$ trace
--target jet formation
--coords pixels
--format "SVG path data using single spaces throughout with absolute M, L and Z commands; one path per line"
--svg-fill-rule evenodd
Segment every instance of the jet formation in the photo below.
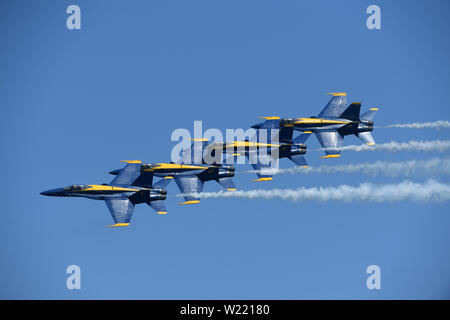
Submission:
M 227 191 L 233 192 L 237 189 L 232 179 L 235 174 L 235 166 L 222 164 L 224 157 L 247 157 L 257 176 L 256 182 L 272 180 L 280 159 L 287 158 L 297 166 L 308 167 L 305 157 L 307 148 L 306 142 L 310 135 L 315 134 L 326 155 L 321 158 L 336 158 L 340 156 L 344 138 L 348 135 L 354 135 L 368 145 L 374 145 L 375 142 L 371 134 L 374 126 L 373 117 L 379 108 L 371 108 L 361 115 L 361 102 L 353 102 L 347 107 L 347 93 L 330 93 L 331 99 L 321 112 L 316 116 L 293 118 L 282 118 L 278 116 L 260 117 L 266 121 L 252 126 L 256 131 L 255 136 L 243 141 L 212 142 L 205 139 L 194 139 L 190 147 L 184 151 L 177 161 L 166 163 L 143 163 L 139 160 L 126 160 L 123 168 L 108 172 L 115 176 L 109 184 L 74 185 L 45 191 L 41 195 L 63 197 L 79 197 L 105 201 L 114 221 L 113 227 L 123 227 L 129 225 L 135 205 L 146 203 L 159 214 L 167 214 L 164 203 L 167 193 L 166 186 L 174 180 L 185 201 L 179 204 L 195 204 L 200 202 L 198 194 L 202 192 L 205 182 L 216 181 Z M 206 154 L 215 159 L 220 158 L 219 162 L 204 159 Z M 195 153 L 200 153 L 202 158 L 195 162 Z M 154 176 L 162 179 L 153 184 Z M 301 132 L 298 136 L 294 138 L 294 132 Z

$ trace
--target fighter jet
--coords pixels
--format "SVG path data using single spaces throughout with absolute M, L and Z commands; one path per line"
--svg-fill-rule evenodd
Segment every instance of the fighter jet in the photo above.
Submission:
M 313 116 L 306 118 L 282 119 L 281 125 L 285 127 L 291 127 L 295 130 L 307 133 L 314 133 L 325 151 L 326 155 L 321 158 L 335 158 L 340 156 L 340 150 L 344 137 L 351 134 L 355 135 L 368 145 L 374 145 L 375 142 L 370 132 L 373 131 L 373 124 L 372 119 L 379 108 L 370 108 L 365 114 L 360 115 L 361 102 L 353 102 L 344 110 L 347 103 L 346 93 L 340 93 L 329 93 L 333 96 L 323 110 L 319 113 L 317 117 Z
M 253 125 L 252 128 L 256 129 L 255 136 L 244 141 L 234 141 L 222 143 L 218 142 L 212 143 L 206 147 L 211 149 L 220 150 L 225 155 L 230 154 L 234 156 L 246 156 L 259 178 L 253 182 L 270 181 L 279 165 L 279 159 L 287 158 L 299 166 L 307 167 L 307 163 L 304 156 L 307 147 L 304 143 L 309 135 L 309 133 L 302 134 L 293 139 L 293 127 L 288 127 L 280 126 L 280 117 L 261 117 L 265 122 Z
M 201 156 L 200 160 L 194 161 L 191 159 L 195 152 L 203 152 L 208 140 L 200 139 L 192 139 L 195 140 L 189 149 L 183 150 L 183 154 L 176 162 L 147 164 L 142 164 L 141 174 L 144 179 L 149 179 L 145 175 L 161 177 L 168 181 L 174 179 L 181 193 L 185 194 L 184 199 L 186 201 L 178 204 L 195 204 L 200 202 L 199 198 L 190 194 L 202 192 L 204 183 L 208 181 L 214 180 L 224 187 L 228 192 L 237 190 L 232 180 L 235 173 L 235 167 L 219 164 L 207 164 Z M 115 174 L 116 170 L 109 173 Z
M 105 201 L 115 223 L 114 225 L 110 225 L 110 227 L 121 227 L 129 225 L 135 204 L 146 203 L 151 207 L 159 214 L 166 214 L 167 212 L 163 202 L 166 198 L 167 191 L 164 188 L 169 182 L 162 180 L 152 186 L 152 176 L 141 175 L 141 161 L 134 160 L 130 161 L 121 161 L 128 163 L 125 167 L 118 170 L 117 175 L 109 184 L 95 185 L 71 185 L 66 187 L 49 190 L 40 193 L 46 196 L 73 197 L 82 197 L 97 200 L 103 200 Z

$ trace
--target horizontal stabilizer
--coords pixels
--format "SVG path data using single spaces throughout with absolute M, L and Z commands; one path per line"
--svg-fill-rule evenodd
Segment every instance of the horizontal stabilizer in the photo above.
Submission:
M 361 132 L 363 133 L 359 133 L 355 135 L 362 140 L 365 144 L 370 145 L 375 145 L 375 142 L 370 132 Z
M 302 166 L 304 167 L 308 166 L 308 165 L 304 156 L 302 155 L 293 155 L 295 156 L 291 156 L 288 158 L 298 166 Z

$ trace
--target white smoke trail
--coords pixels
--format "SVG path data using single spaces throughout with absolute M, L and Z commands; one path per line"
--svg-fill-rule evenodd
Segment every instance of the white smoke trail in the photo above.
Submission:
M 330 201 L 353 202 L 353 201 L 384 202 L 398 202 L 408 200 L 416 202 L 440 202 L 450 200 L 450 185 L 441 183 L 433 180 L 430 180 L 422 184 L 406 181 L 396 184 L 377 185 L 369 183 L 363 183 L 358 186 L 341 185 L 336 187 L 320 187 L 289 189 L 259 189 L 239 191 L 225 191 L 196 193 L 191 195 L 201 198 L 235 198 L 258 199 L 273 199 L 288 200 L 298 202 L 311 200 L 323 202 Z M 178 196 L 184 196 L 183 194 Z
M 412 160 L 400 162 L 392 162 L 380 161 L 355 164 L 337 165 L 333 166 L 327 165 L 323 165 L 316 167 L 296 167 L 285 169 L 274 169 L 269 171 L 265 171 L 264 173 L 273 175 L 278 174 L 312 174 L 316 173 L 321 174 L 348 173 L 357 173 L 359 172 L 368 175 L 375 176 L 381 174 L 392 177 L 417 175 L 424 176 L 450 175 L 450 159 L 432 158 L 433 159 L 421 160 Z M 258 173 L 258 170 L 249 170 L 244 173 Z
M 439 120 L 438 121 L 430 122 L 424 122 L 420 123 L 420 122 L 401 124 L 395 124 L 384 126 L 377 126 L 377 128 L 404 128 L 419 129 L 423 129 L 427 128 L 436 129 L 438 130 L 442 128 L 450 128 L 450 121 Z
M 333 148 L 333 150 L 350 151 L 354 151 L 358 152 L 363 151 L 376 151 L 380 150 L 393 152 L 404 151 L 424 151 L 422 152 L 436 151 L 443 152 L 450 149 L 450 140 L 442 140 L 420 141 L 415 141 L 414 140 L 407 142 L 400 142 L 392 141 L 387 143 L 383 143 L 369 146 L 370 145 L 351 145 L 337 148 Z M 320 150 L 326 150 L 326 148 L 321 148 Z

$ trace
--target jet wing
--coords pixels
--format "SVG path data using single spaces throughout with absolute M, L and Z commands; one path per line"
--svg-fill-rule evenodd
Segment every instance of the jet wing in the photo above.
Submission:
M 341 152 L 338 148 L 342 146 L 343 137 L 336 131 L 322 131 L 318 132 L 315 132 L 317 138 L 324 149 L 327 156 L 321 158 L 332 158 L 339 157 Z
M 139 161 L 121 161 L 124 162 L 128 162 L 126 166 L 118 172 L 118 173 L 110 183 L 112 185 L 133 185 L 133 184 L 138 178 L 141 174 L 140 170 L 141 168 L 141 162 Z
M 202 191 L 204 182 L 196 176 L 194 175 L 192 176 L 177 176 L 175 177 L 175 181 L 181 193 L 186 194 L 195 193 L 199 193 Z M 195 197 L 191 195 L 187 195 L 183 198 L 187 201 L 183 203 L 180 204 L 191 204 L 200 202 L 199 198 Z
M 331 99 L 325 107 L 318 115 L 319 118 L 324 117 L 339 117 L 342 113 L 347 103 L 346 93 L 329 93 L 334 96 Z
M 105 201 L 115 223 L 112 227 L 121 226 L 128 226 L 132 216 L 134 208 L 134 206 L 129 199 L 123 198 L 125 199 L 109 199 Z

